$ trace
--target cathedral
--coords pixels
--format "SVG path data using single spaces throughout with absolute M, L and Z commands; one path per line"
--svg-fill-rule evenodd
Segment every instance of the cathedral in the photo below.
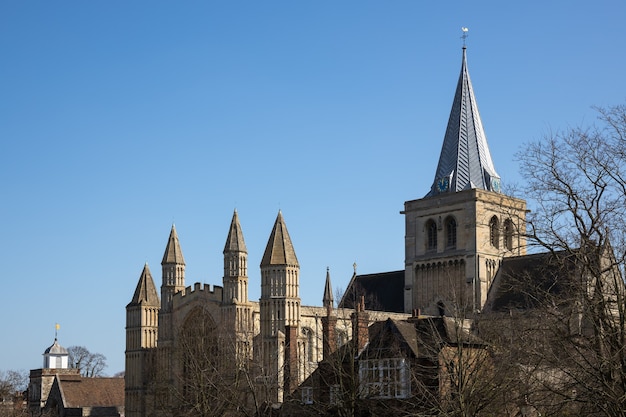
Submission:
M 353 338 L 353 312 L 367 310 L 369 323 L 389 319 L 405 319 L 411 315 L 462 316 L 481 311 L 485 305 L 489 288 L 504 257 L 525 255 L 525 201 L 503 194 L 486 139 L 467 66 L 466 50 L 463 46 L 461 69 L 438 164 L 431 187 L 423 198 L 406 201 L 402 213 L 405 217 L 405 270 L 366 275 L 354 274 L 343 298 L 335 306 L 329 272 L 320 283 L 323 306 L 303 306 L 299 297 L 300 266 L 282 212 L 278 213 L 260 263 L 261 295 L 258 301 L 248 299 L 248 253 L 238 213 L 234 212 L 223 250 L 223 276 L 220 285 L 186 284 L 184 256 L 176 229 L 172 226 L 162 259 L 160 296 L 147 264 L 143 268 L 135 292 L 126 308 L 126 331 L 125 416 L 134 417 L 171 413 L 196 391 L 208 391 L 191 380 L 196 358 L 203 356 L 219 370 L 228 363 L 230 379 L 244 369 L 256 394 L 242 401 L 258 401 L 257 396 L 269 404 L 280 404 L 292 390 L 312 373 L 323 356 L 323 347 L 331 337 L 338 346 Z M 331 310 L 336 320 L 332 334 L 327 330 Z

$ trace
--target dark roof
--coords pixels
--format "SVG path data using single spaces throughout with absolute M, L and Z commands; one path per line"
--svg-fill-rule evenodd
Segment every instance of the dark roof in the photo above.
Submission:
M 428 196 L 433 196 L 443 192 L 456 192 L 472 188 L 478 188 L 486 190 L 499 192 L 499 177 L 495 170 L 484 131 L 467 66 L 466 49 L 463 46 L 462 66 L 444 139 L 434 181 Z M 438 181 L 446 180 L 445 184 Z
M 507 311 L 511 309 L 529 309 L 537 307 L 545 303 L 551 297 L 567 292 L 575 282 L 571 279 L 577 275 L 576 270 L 576 257 L 577 251 L 568 252 L 549 252 L 504 258 L 491 286 L 485 307 L 485 312 Z
M 367 310 L 394 312 L 404 313 L 404 270 L 399 271 L 395 271 L 353 276 L 339 304 L 339 308 L 354 308 L 358 299 L 364 295 Z
M 405 347 L 415 357 L 432 356 L 433 352 L 439 351 L 443 345 L 452 346 L 464 345 L 473 346 L 484 346 L 484 342 L 472 333 L 469 325 L 470 321 L 465 321 L 450 317 L 420 317 L 407 320 L 400 320 L 388 319 L 384 322 L 376 322 L 383 326 L 375 332 L 370 331 L 370 342 L 362 355 L 368 355 L 368 350 L 373 349 L 377 356 L 382 350 L 398 348 Z
M 65 408 L 96 407 L 124 407 L 124 378 L 90 378 L 78 376 L 66 375 L 59 375 L 58 377 L 63 395 Z

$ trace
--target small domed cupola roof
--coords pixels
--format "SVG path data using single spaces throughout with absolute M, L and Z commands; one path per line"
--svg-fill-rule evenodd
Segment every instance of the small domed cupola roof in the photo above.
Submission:
M 58 342 L 57 338 L 55 337 L 54 343 L 44 351 L 43 355 L 44 357 L 44 361 L 43 368 L 50 369 L 68 369 L 68 363 L 69 353 L 67 349 L 61 346 Z
M 58 342 L 56 338 L 55 339 L 53 345 L 52 345 L 45 350 L 44 355 L 49 354 L 57 355 L 61 355 L 66 354 L 64 355 L 69 355 L 69 353 L 67 349 L 58 344 Z

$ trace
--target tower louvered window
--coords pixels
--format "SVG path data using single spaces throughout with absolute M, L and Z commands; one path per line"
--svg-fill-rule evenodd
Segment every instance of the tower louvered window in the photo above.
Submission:
M 493 216 L 490 221 L 489 228 L 490 226 L 490 245 L 496 248 L 499 248 L 499 222 L 497 217 Z
M 429 250 L 435 250 L 437 247 L 437 227 L 436 223 L 432 220 L 431 220 L 426 224 L 427 238 L 427 242 L 426 242 L 428 251 Z
M 507 219 L 504 223 L 504 244 L 506 249 L 508 250 L 512 250 L 513 248 L 513 225 L 511 219 Z
M 452 217 L 448 217 L 446 220 L 446 234 L 447 238 L 446 243 L 446 247 L 450 249 L 456 248 L 457 242 L 457 225 L 456 220 Z

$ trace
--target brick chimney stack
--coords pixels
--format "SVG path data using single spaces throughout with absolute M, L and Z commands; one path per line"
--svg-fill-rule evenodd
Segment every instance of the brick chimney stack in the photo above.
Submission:
M 355 312 L 351 314 L 352 324 L 353 339 L 356 343 L 357 352 L 361 352 L 367 344 L 369 340 L 368 328 L 369 324 L 369 314 L 365 310 L 365 305 L 364 296 L 362 296 L 358 304 L 357 304 Z
M 321 318 L 322 325 L 323 341 L 323 359 L 326 360 L 336 351 L 337 347 L 337 335 L 336 331 L 337 317 L 333 313 L 332 306 L 327 306 L 327 312 L 326 316 Z

